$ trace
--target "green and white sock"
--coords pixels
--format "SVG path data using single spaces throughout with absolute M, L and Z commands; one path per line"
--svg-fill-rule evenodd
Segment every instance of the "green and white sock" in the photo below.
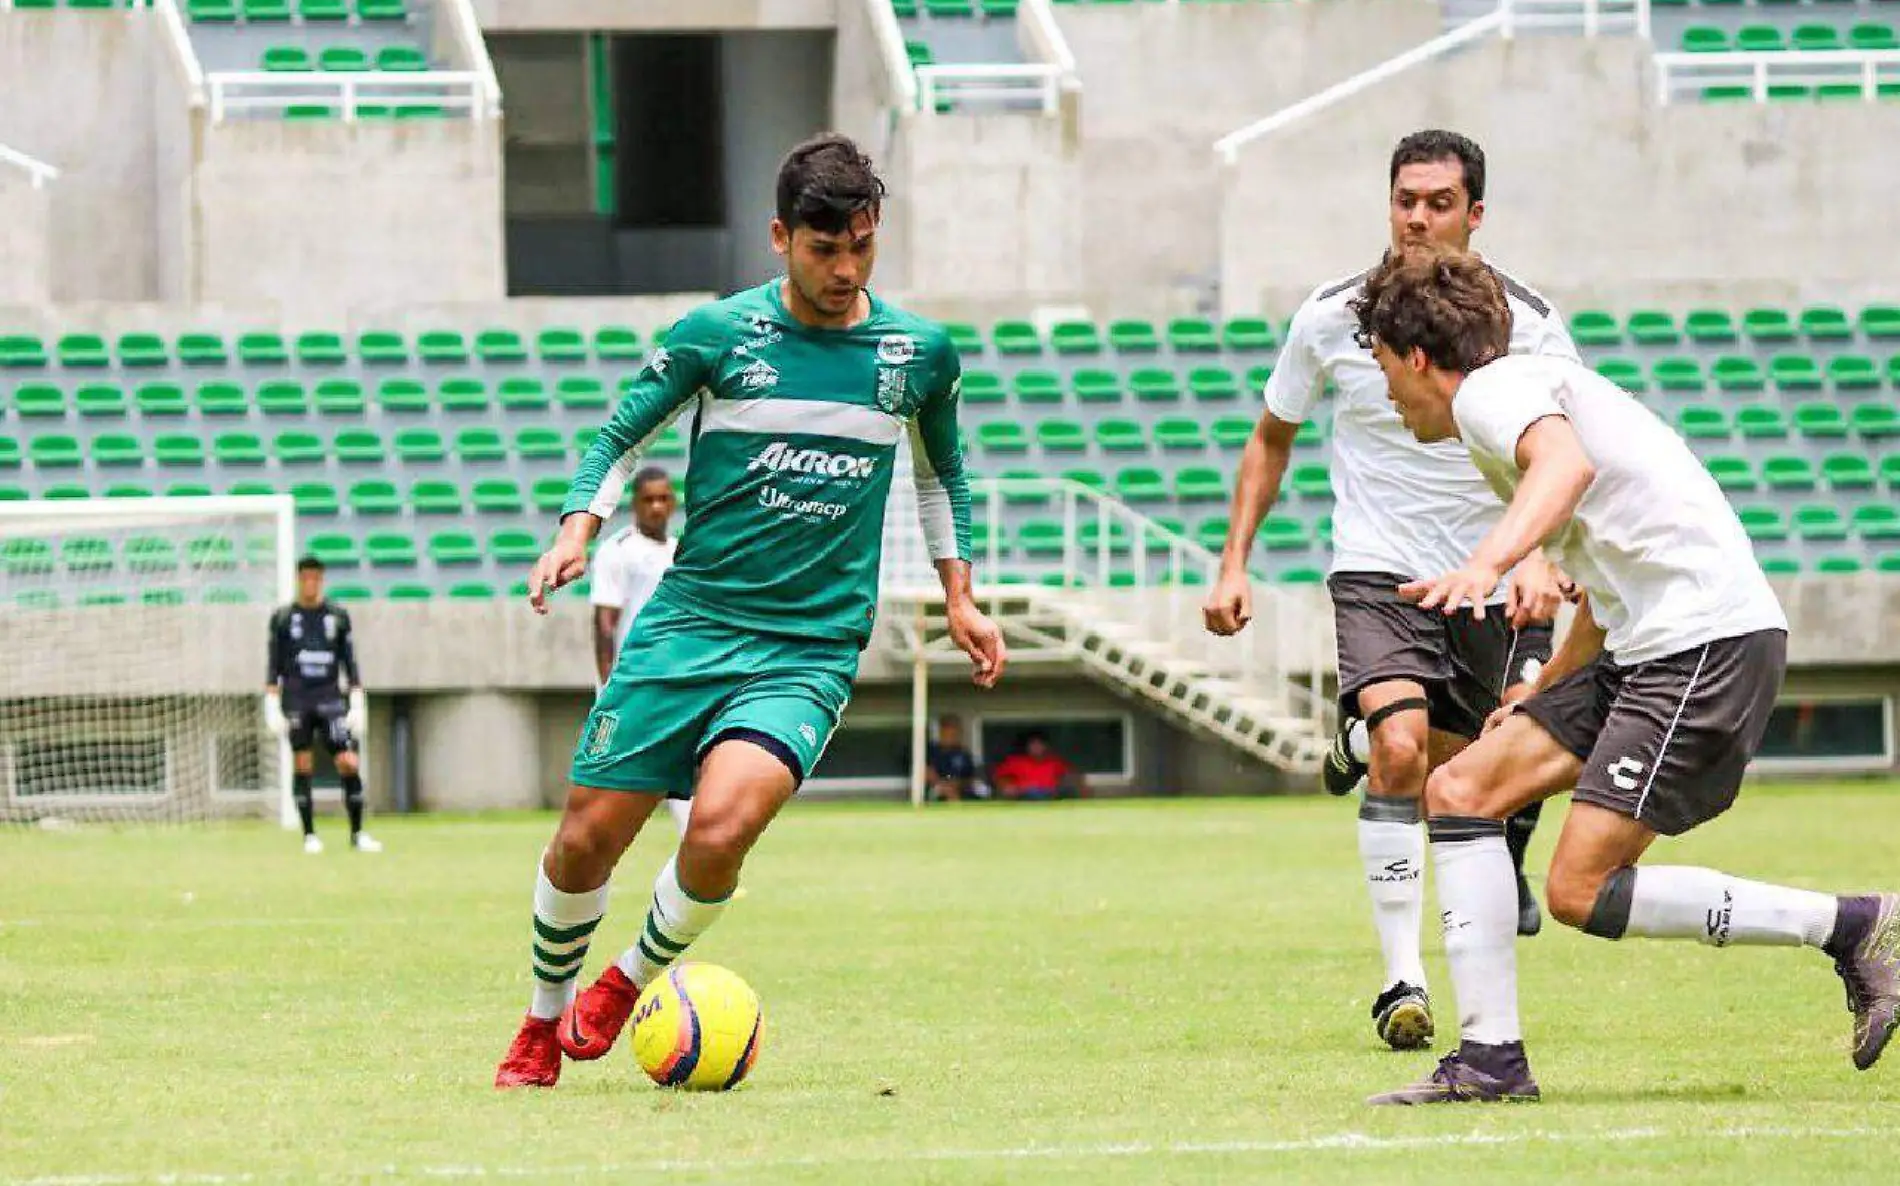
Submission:
M 557 889 L 548 878 L 544 868 L 538 865 L 534 899 L 532 958 L 534 989 L 529 1011 L 530 1016 L 545 1019 L 557 1017 L 576 993 L 576 981 L 586 956 L 592 934 L 604 914 L 609 894 L 608 884 L 591 891 L 569 893 Z
M 656 879 L 653 899 L 639 939 L 616 961 L 619 967 L 635 985 L 643 988 L 654 980 L 717 920 L 729 902 L 729 896 L 712 902 L 697 898 L 680 885 L 675 859 L 669 860 Z

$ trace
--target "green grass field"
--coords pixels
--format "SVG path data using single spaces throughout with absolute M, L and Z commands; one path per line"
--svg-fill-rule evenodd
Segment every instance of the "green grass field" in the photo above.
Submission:
M 1900 1061 L 1857 1075 L 1845 1056 L 1849 1022 L 1838 981 L 1818 953 L 1598 941 L 1554 929 L 1522 946 L 1527 1040 L 1547 1098 L 1540 1106 L 1372 1111 L 1362 1097 L 1425 1073 L 1431 1059 L 1376 1049 L 1365 1014 L 1379 975 L 1346 802 L 1303 800 L 1106 803 L 964 808 L 796 807 L 773 829 L 746 873 L 749 893 L 695 952 L 745 974 L 767 1003 L 768 1037 L 753 1078 L 728 1096 L 682 1096 L 649 1086 L 627 1052 L 568 1069 L 554 1092 L 497 1094 L 489 1080 L 527 999 L 528 889 L 550 818 L 376 821 L 387 854 L 303 856 L 285 833 L 258 828 L 0 835 L 0 1186 L 421 1181 L 466 1177 L 577 1181 L 976 1183 L 1339 1182 L 1893 1183 L 1900 1123 Z M 1900 786 L 1752 787 L 1729 817 L 1656 855 L 1825 889 L 1900 885 Z M 589 979 L 637 926 L 667 828 L 635 847 L 587 968 Z M 1433 957 L 1443 1032 L 1455 1031 L 1441 961 Z

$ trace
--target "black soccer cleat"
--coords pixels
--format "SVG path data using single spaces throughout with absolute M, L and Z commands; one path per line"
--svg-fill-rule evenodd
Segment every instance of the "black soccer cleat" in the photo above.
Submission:
M 1425 990 L 1402 981 L 1387 988 L 1374 1002 L 1371 1011 L 1377 1036 L 1394 1050 L 1407 1051 L 1420 1049 L 1429 1045 L 1435 1032 L 1428 994 Z
M 1518 913 L 1517 935 L 1527 937 L 1537 935 L 1541 930 L 1543 918 L 1539 903 L 1524 874 L 1520 870 L 1517 875 Z
M 1322 764 L 1322 782 L 1326 791 L 1333 796 L 1343 796 L 1349 794 L 1367 774 L 1368 766 L 1353 755 L 1350 742 L 1351 731 L 1359 722 L 1356 717 L 1342 717 L 1332 746 Z
M 1835 968 L 1845 986 L 1848 1007 L 1854 1018 L 1852 1061 L 1857 1070 L 1869 1070 L 1879 1059 L 1900 1023 L 1900 894 L 1879 895 L 1876 915 L 1866 933 L 1847 955 L 1835 961 Z
M 1511 1043 L 1504 1046 L 1472 1046 L 1472 1057 L 1463 1049 L 1445 1056 L 1427 1079 L 1415 1084 L 1371 1097 L 1367 1102 L 1373 1105 L 1416 1105 L 1454 1103 L 1534 1102 L 1540 1099 L 1540 1089 L 1531 1075 L 1520 1043 Z M 1484 1056 L 1485 1067 L 1478 1065 L 1480 1051 Z

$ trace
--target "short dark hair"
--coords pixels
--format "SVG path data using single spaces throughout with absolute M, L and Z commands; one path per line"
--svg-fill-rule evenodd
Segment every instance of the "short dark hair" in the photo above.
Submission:
M 845 233 L 856 214 L 867 211 L 876 219 L 887 191 L 872 162 L 851 139 L 840 134 L 828 133 L 811 138 L 791 149 L 780 167 L 776 188 L 776 216 L 789 232 L 803 226 L 825 234 Z
M 1480 146 L 1463 134 L 1441 129 L 1428 129 L 1412 133 L 1401 139 L 1393 151 L 1390 162 L 1388 187 L 1395 185 L 1398 172 L 1404 165 L 1456 160 L 1461 166 L 1464 186 L 1472 203 L 1483 201 L 1485 192 L 1486 172 L 1485 154 Z
M 658 466 L 649 465 L 638 470 L 633 477 L 632 490 L 637 493 L 640 489 L 650 482 L 658 481 L 667 482 L 670 488 L 671 484 L 670 477 L 666 470 Z
M 1361 346 L 1370 349 L 1375 338 L 1396 353 L 1405 354 L 1420 348 L 1432 364 L 1450 372 L 1467 373 L 1508 353 L 1512 318 L 1505 291 L 1496 274 L 1475 255 L 1432 243 L 1389 254 L 1369 275 L 1360 295 L 1348 304 L 1357 321 L 1355 336 Z
M 298 560 L 296 568 L 299 573 L 309 571 L 324 572 L 326 567 L 319 558 L 311 554 L 306 554 Z

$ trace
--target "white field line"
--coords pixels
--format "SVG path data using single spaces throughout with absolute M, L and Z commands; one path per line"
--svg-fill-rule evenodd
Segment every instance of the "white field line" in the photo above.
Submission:
M 1853 1140 L 1900 1136 L 1900 1128 L 1743 1127 L 1683 1131 L 1655 1128 L 1450 1134 L 1414 1137 L 1381 1137 L 1351 1132 L 1304 1139 L 1184 1143 L 1130 1143 L 1110 1144 L 826 1155 L 806 1157 L 702 1160 L 659 1160 L 567 1166 L 387 1165 L 310 1173 L 205 1173 L 85 1174 L 2 1178 L 0 1186 L 232 1186 L 296 1180 L 406 1178 L 571 1178 L 587 1175 L 651 1172 L 704 1172 L 728 1175 L 738 1171 L 838 1166 L 1045 1160 L 1099 1159 L 1248 1154 L 1264 1155 L 1331 1152 L 1370 1153 L 1439 1148 L 1507 1146 L 1546 1143 L 1632 1143 L 1665 1140 Z

